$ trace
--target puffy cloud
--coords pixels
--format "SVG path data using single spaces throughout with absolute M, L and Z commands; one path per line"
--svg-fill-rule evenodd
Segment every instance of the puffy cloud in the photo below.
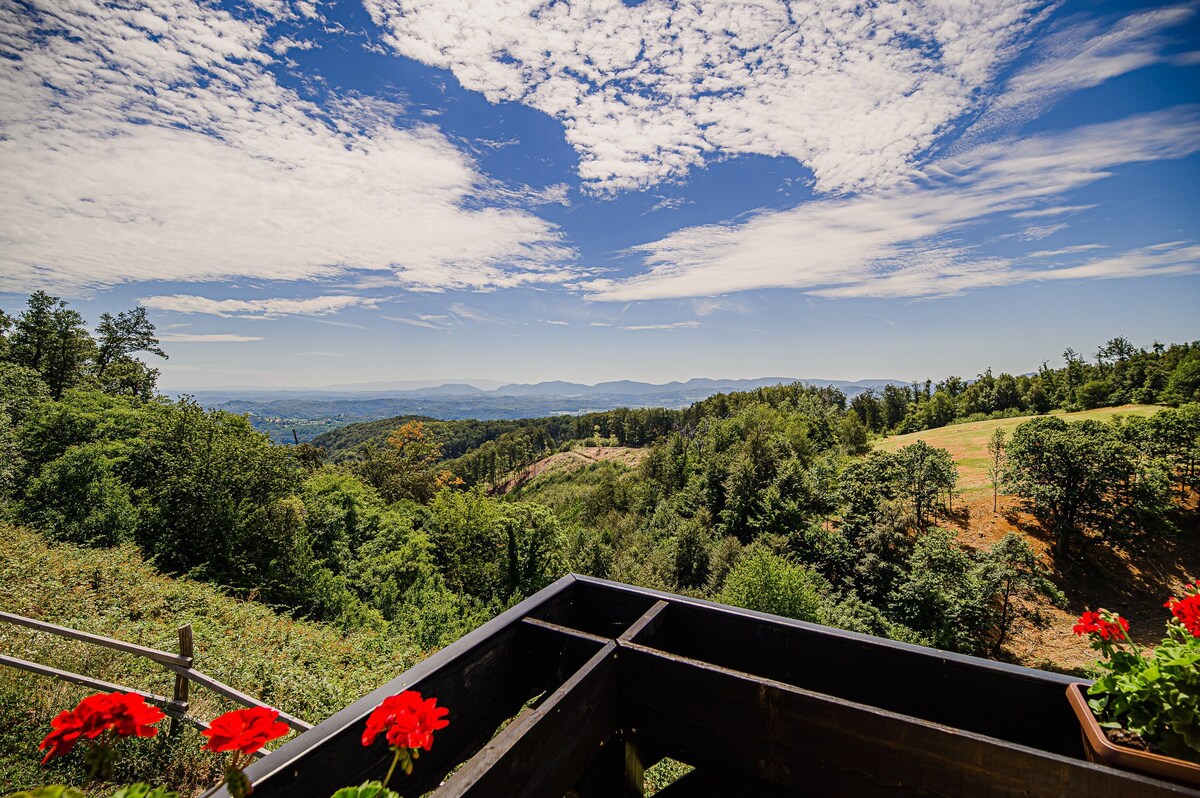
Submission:
M 598 193 L 640 188 L 677 176 L 721 154 L 751 153 L 796 158 L 813 170 L 818 191 L 854 190 L 892 184 L 904 178 L 912 163 L 952 121 L 977 102 L 978 91 L 991 83 L 1044 3 L 1025 0 L 997 4 L 976 0 L 870 3 L 788 3 L 781 0 L 708 0 L 702 3 L 646 0 L 631 7 L 619 0 L 590 0 L 570 3 L 527 0 L 481 3 L 470 0 L 363 0 L 375 21 L 389 30 L 388 42 L 398 53 L 453 72 L 463 86 L 496 101 L 517 101 L 563 121 L 568 142 L 580 153 L 579 175 Z
M 478 172 L 475 164 L 430 125 L 396 128 L 385 104 L 346 100 L 323 110 L 278 83 L 269 70 L 273 46 L 267 20 L 240 17 L 192 0 L 156 0 L 132 4 L 32 0 L 0 8 L 0 155 L 0 290 L 27 290 L 34 285 L 68 293 L 127 282 L 158 280 L 203 281 L 243 276 L 283 280 L 311 279 L 361 270 L 388 276 L 392 285 L 427 290 L 497 288 L 535 282 L 560 282 L 577 275 L 569 265 L 575 255 L 555 226 L 519 208 Z M 283 3 L 271 3 L 271 10 L 284 14 Z
M 978 288 L 1029 281 L 1191 273 L 1197 268 L 1196 248 L 1180 243 L 1051 271 L 1033 269 L 1004 258 L 985 255 L 954 240 L 955 234 L 986 219 L 1047 208 L 1062 210 L 1061 195 L 1105 177 L 1118 165 L 1182 157 L 1200 150 L 1200 113 L 1191 108 L 1169 110 L 1022 141 L 994 143 L 930 165 L 925 176 L 886 191 L 853 197 L 816 200 L 788 210 L 757 213 L 744 222 L 686 228 L 631 250 L 642 258 L 646 271 L 625 279 L 594 279 L 583 284 L 592 300 L 623 301 L 708 296 L 765 288 L 792 288 L 827 297 L 873 296 L 892 297 L 944 296 Z

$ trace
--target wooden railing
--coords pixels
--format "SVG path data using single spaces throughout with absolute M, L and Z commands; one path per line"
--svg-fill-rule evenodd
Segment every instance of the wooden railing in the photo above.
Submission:
M 0 665 L 6 666 L 107 692 L 118 691 L 138 694 L 146 701 L 161 707 L 172 720 L 171 728 L 173 733 L 179 722 L 186 722 L 200 729 L 208 729 L 207 723 L 189 714 L 189 686 L 192 681 L 243 706 L 276 709 L 257 699 L 233 688 L 194 668 L 194 651 L 191 624 L 179 627 L 179 654 L 146 647 L 127 642 L 5 612 L 0 612 L 0 621 L 92 645 L 108 648 L 152 660 L 175 674 L 174 692 L 170 698 L 139 689 L 116 684 L 80 674 L 0 654 Z M 277 709 L 280 720 L 301 733 L 310 729 L 313 725 Z

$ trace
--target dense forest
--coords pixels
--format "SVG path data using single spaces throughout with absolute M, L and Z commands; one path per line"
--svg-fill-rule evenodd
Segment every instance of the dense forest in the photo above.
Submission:
M 794 384 L 712 396 L 683 410 L 624 410 L 514 422 L 402 418 L 341 429 L 310 445 L 275 446 L 243 417 L 156 394 L 157 372 L 139 357 L 164 356 L 143 309 L 102 316 L 93 333 L 65 302 L 39 292 L 17 318 L 0 317 L 0 513 L 56 540 L 95 548 L 132 543 L 162 572 L 206 581 L 302 616 L 354 629 L 398 623 L 424 651 L 435 648 L 571 570 L 953 650 L 1001 656 L 1015 629 L 1037 619 L 1037 603 L 1060 600 L 1048 562 L 1019 534 L 975 551 L 941 528 L 954 511 L 958 474 L 950 454 L 919 441 L 890 452 L 871 448 L 874 437 L 968 420 L 1133 402 L 1170 405 L 1151 417 L 1070 423 L 1055 415 L 1032 419 L 996 442 L 996 488 L 1021 497 L 1053 540 L 1056 564 L 1064 568 L 1097 545 L 1145 546 L 1194 519 L 1200 420 L 1200 345 L 1193 343 L 1140 349 L 1115 338 L 1088 362 L 1068 350 L 1065 367 L 1023 376 L 983 374 L 866 392 L 849 402 L 839 390 Z M 524 464 L 579 443 L 643 448 L 639 467 L 604 461 L 574 472 L 547 474 L 503 495 L 489 488 Z

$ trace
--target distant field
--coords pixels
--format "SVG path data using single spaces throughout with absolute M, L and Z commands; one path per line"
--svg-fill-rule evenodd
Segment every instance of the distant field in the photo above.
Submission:
M 1034 416 L 1024 416 L 962 424 L 886 438 L 876 443 L 877 448 L 887 451 L 893 451 L 918 440 L 923 440 L 930 445 L 948 450 L 959 468 L 959 489 L 967 500 L 992 489 L 987 469 L 988 461 L 987 443 L 996 428 L 1000 428 L 1010 434 L 1017 426 Z M 1070 421 L 1093 419 L 1107 421 L 1118 415 L 1151 416 L 1163 408 L 1155 405 L 1126 405 L 1071 413 L 1054 413 Z

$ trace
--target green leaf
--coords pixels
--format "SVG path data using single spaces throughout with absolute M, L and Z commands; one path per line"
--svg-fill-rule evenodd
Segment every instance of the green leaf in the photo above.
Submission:
M 383 786 L 380 781 L 368 781 L 357 787 L 346 787 L 338 790 L 330 798 L 401 798 L 400 794 Z
M 61 785 L 50 785 L 35 788 L 10 794 L 5 798 L 85 798 L 85 794 L 77 788 Z

